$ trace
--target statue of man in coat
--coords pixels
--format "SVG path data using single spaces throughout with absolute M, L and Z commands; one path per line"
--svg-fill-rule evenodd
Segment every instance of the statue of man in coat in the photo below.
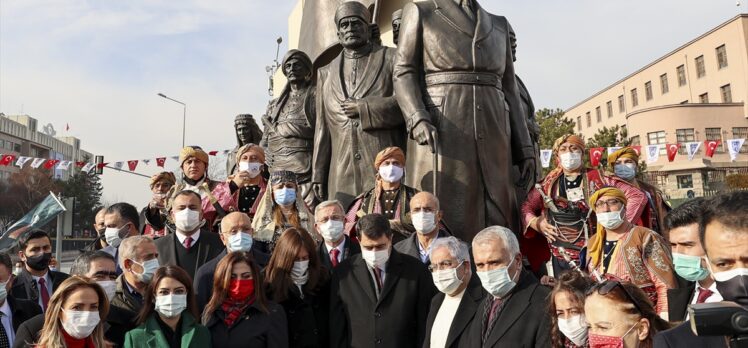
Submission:
M 474 0 L 430 0 L 410 3 L 404 6 L 394 73 L 395 93 L 406 121 L 410 142 L 406 175 L 406 183 L 422 190 L 433 191 L 432 182 L 436 174 L 437 197 L 451 208 L 444 210 L 444 219 L 457 228 L 455 236 L 468 241 L 485 226 L 500 225 L 516 231 L 519 226 L 518 207 L 511 166 L 517 165 L 521 174 L 518 186 L 527 186 L 533 179 L 535 168 L 534 148 L 530 137 L 515 75 L 507 21 L 487 12 Z M 438 168 L 434 168 L 432 156 L 436 151 Z
M 237 146 L 228 154 L 226 164 L 226 176 L 231 175 L 235 170 L 237 166 L 235 158 L 236 157 L 236 153 L 242 146 L 250 143 L 259 144 L 263 135 L 261 130 L 255 121 L 253 116 L 250 114 L 240 114 L 235 117 L 234 125 L 237 142 Z
M 387 147 L 396 146 L 404 148 L 405 138 L 404 120 L 393 94 L 392 74 L 395 49 L 371 43 L 370 23 L 371 19 L 370 11 L 360 2 L 350 1 L 340 4 L 334 17 L 343 51 L 327 66 L 318 70 L 317 95 L 317 116 L 314 141 L 315 145 L 312 180 L 315 193 L 319 199 L 337 199 L 345 206 L 350 205 L 357 195 L 374 186 L 376 171 L 371 165 L 379 151 Z

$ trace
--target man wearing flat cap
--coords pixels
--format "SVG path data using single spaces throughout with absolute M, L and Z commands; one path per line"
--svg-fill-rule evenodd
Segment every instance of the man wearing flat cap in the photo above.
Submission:
M 243 146 L 251 143 L 255 144 L 259 144 L 263 137 L 263 133 L 255 121 L 253 115 L 249 114 L 240 114 L 235 117 L 234 125 L 237 141 L 237 145 L 228 155 L 226 161 L 226 174 L 229 175 L 233 174 L 237 168 L 237 163 L 236 159 L 238 150 Z
M 148 223 L 146 216 L 149 210 L 152 210 L 154 215 L 162 211 L 165 215 L 166 203 L 166 199 L 169 192 L 176 182 L 176 176 L 171 172 L 163 171 L 150 177 L 150 187 L 152 194 L 152 200 L 141 210 L 140 219 L 142 225 L 140 229 L 141 234 L 149 236 L 154 239 L 161 237 L 166 233 L 166 229 L 162 227 L 161 229 L 154 229 L 153 226 Z
M 314 196 L 311 192 L 311 169 L 314 137 L 315 115 L 315 91 L 311 83 L 313 68 L 312 60 L 303 52 L 292 48 L 283 58 L 281 65 L 282 71 L 288 81 L 279 98 L 272 101 L 262 119 L 264 130 L 261 145 L 267 154 L 266 163 L 271 172 L 281 169 L 288 170 L 296 173 L 303 199 L 311 206 L 314 202 Z
M 404 148 L 405 135 L 404 122 L 393 94 L 392 76 L 394 49 L 372 44 L 369 24 L 371 16 L 367 8 L 357 1 L 344 2 L 338 7 L 335 17 L 339 40 L 344 49 L 329 65 L 319 70 L 317 86 L 317 119 L 315 133 L 315 149 L 312 172 L 312 180 L 315 193 L 320 199 L 337 199 L 345 206 L 349 206 L 356 196 L 375 185 L 374 172 L 371 166 L 378 151 L 389 146 Z

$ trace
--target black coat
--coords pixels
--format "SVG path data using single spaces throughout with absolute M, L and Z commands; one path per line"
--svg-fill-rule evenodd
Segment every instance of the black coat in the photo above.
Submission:
M 418 260 L 421 260 L 421 258 L 419 246 L 419 242 L 417 238 L 417 232 L 413 233 L 407 238 L 395 244 L 394 247 L 397 251 L 403 254 L 408 255 Z M 437 238 L 448 237 L 451 235 L 443 229 L 439 229 L 437 236 Z M 430 260 L 427 260 L 426 265 L 430 265 Z
M 193 286 L 198 306 L 201 309 L 205 307 L 211 298 L 213 285 L 214 276 L 218 264 L 228 252 L 225 246 L 222 251 L 214 258 L 199 267 L 193 279 Z M 260 251 L 253 242 L 253 246 L 251 252 L 260 268 L 264 268 L 267 264 L 269 260 L 269 255 Z
M 550 290 L 542 285 L 538 281 L 532 274 L 522 271 L 520 278 L 511 295 L 506 301 L 502 310 L 495 322 L 487 341 L 482 345 L 482 331 L 484 323 L 484 311 L 486 304 L 494 298 L 488 294 L 479 305 L 469 329 L 467 336 L 463 336 L 464 342 L 460 342 L 460 346 L 473 347 L 550 347 L 550 321 L 547 314 L 547 303 Z
M 295 285 L 290 288 L 286 300 L 277 302 L 285 309 L 288 326 L 288 335 L 290 347 L 299 348 L 312 348 L 314 347 L 325 348 L 329 347 L 329 327 L 328 323 L 329 317 L 329 278 L 328 281 L 320 286 L 314 295 L 305 292 L 303 300 L 298 289 Z
M 155 240 L 154 242 L 159 253 L 158 258 L 160 266 L 171 265 L 181 266 L 190 276 L 194 278 L 197 271 L 200 267 L 220 254 L 225 248 L 225 247 L 218 234 L 210 231 L 206 229 L 202 229 L 199 237 L 197 246 L 198 250 L 196 267 L 193 269 L 187 269 L 178 263 L 177 257 L 176 244 L 179 242 L 176 233 L 171 233 Z
M 330 330 L 331 347 L 420 347 L 423 343 L 427 316 L 431 299 L 436 292 L 431 276 L 423 263 L 407 255 L 403 255 L 393 249 L 386 267 L 383 289 L 378 300 L 373 281 L 365 262 L 360 255 L 353 256 L 342 263 L 334 270 L 331 281 Z
M 223 320 L 223 313 L 219 311 L 213 315 L 205 326 L 209 328 L 212 338 L 212 346 L 218 348 L 243 348 L 247 347 L 260 348 L 264 347 L 271 348 L 289 348 L 286 317 L 283 308 L 279 305 L 272 302 L 267 303 L 269 313 L 264 314 L 256 303 L 248 307 L 243 315 L 239 317 L 232 327 L 228 328 Z
M 12 317 L 12 326 L 16 333 L 15 341 L 13 346 L 16 347 L 19 342 L 24 342 L 23 339 L 19 341 L 18 332 L 23 323 L 36 316 L 43 317 L 42 311 L 38 304 L 29 300 L 24 300 L 7 297 L 6 300 L 10 308 Z
M 470 279 L 459 305 L 456 313 L 452 320 L 447 339 L 446 347 L 457 347 L 462 337 L 463 333 L 467 332 L 472 321 L 486 294 L 477 276 L 473 274 Z M 439 310 L 446 296 L 444 293 L 439 292 L 432 300 L 426 324 L 425 340 L 423 346 L 425 348 L 429 348 L 431 345 L 430 339 L 433 325 Z
M 104 327 L 105 329 L 104 333 L 105 339 L 115 344 L 115 347 L 123 347 L 125 334 L 136 327 L 135 322 L 135 313 L 116 307 L 110 306 Z M 23 322 L 17 329 L 13 348 L 33 348 L 43 328 L 44 320 L 44 314 L 39 310 L 38 314 Z M 15 312 L 14 314 L 14 326 L 15 324 Z
M 729 346 L 726 343 L 725 338 L 720 336 L 697 336 L 691 331 L 690 322 L 684 322 L 674 328 L 655 334 L 653 342 L 654 348 L 675 348 L 688 347 L 711 348 L 726 348 Z
M 21 299 L 30 300 L 36 303 L 38 302 L 39 298 L 38 284 L 34 280 L 31 274 L 24 268 L 16 277 L 13 281 L 13 285 L 9 291 L 9 297 L 12 297 L 16 299 Z M 49 275 L 52 281 L 52 292 L 54 292 L 63 281 L 69 277 L 69 275 L 65 273 L 49 270 Z
M 685 320 L 688 305 L 691 303 L 695 292 L 695 283 L 688 281 L 677 275 L 676 276 L 678 287 L 676 288 L 667 290 L 669 321 L 677 322 Z
M 352 241 L 349 236 L 344 236 L 345 239 L 345 243 L 343 247 L 344 250 L 342 259 L 343 261 L 354 255 L 360 254 L 361 250 L 359 244 Z M 321 265 L 331 271 L 333 270 L 333 268 L 327 248 L 324 242 L 321 242 L 318 247 L 318 254 L 321 261 Z

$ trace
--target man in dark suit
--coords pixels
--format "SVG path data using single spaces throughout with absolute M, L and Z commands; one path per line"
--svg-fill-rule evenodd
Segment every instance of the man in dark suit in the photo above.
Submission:
M 224 250 L 224 246 L 217 234 L 210 231 L 201 229 L 203 217 L 202 212 L 201 199 L 199 195 L 192 191 L 180 191 L 174 198 L 170 213 L 175 226 L 176 231 L 154 241 L 159 252 L 159 262 L 160 266 L 171 265 L 176 265 L 183 268 L 193 279 L 198 268 L 214 258 Z
M 339 264 L 333 272 L 331 283 L 330 335 L 332 347 L 421 347 L 424 340 L 425 326 L 430 300 L 435 293 L 435 288 L 426 268 L 420 261 L 409 256 L 401 254 L 392 248 L 392 232 L 388 219 L 380 214 L 370 214 L 361 218 L 357 223 L 357 230 L 360 236 L 361 254 L 353 256 Z
M 394 248 L 399 252 L 413 257 L 420 260 L 426 265 L 430 265 L 429 254 L 431 247 L 431 243 L 438 238 L 446 237 L 450 234 L 440 228 L 440 223 L 443 213 L 440 209 L 439 199 L 431 193 L 423 191 L 418 193 L 412 197 L 409 204 L 411 220 L 416 231 L 407 238 L 395 244 Z
M 43 315 L 41 309 L 35 302 L 28 300 L 16 299 L 8 295 L 9 284 L 11 284 L 12 272 L 13 266 L 9 254 L 0 254 L 0 313 L 2 313 L 2 317 L 0 317 L 0 342 L 3 342 L 3 335 L 7 340 L 10 348 L 16 339 L 15 333 L 20 325 L 25 321 L 36 315 Z
M 473 240 L 472 247 L 478 278 L 488 294 L 478 307 L 466 338 L 469 347 L 550 347 L 550 325 L 547 314 L 547 299 L 550 291 L 539 283 L 533 275 L 523 270 L 522 263 L 522 256 L 519 250 L 519 245 L 514 233 L 505 227 L 491 226 L 478 233 Z
M 199 268 L 195 275 L 193 282 L 193 288 L 195 292 L 197 303 L 199 308 L 203 308 L 209 302 L 212 292 L 214 276 L 218 264 L 229 252 L 240 251 L 251 251 L 254 258 L 260 268 L 264 268 L 268 263 L 270 256 L 259 250 L 257 246 L 252 240 L 253 231 L 251 227 L 251 220 L 247 214 L 240 212 L 232 212 L 227 215 L 221 220 L 220 229 L 220 240 L 226 245 L 222 248 L 222 252 Z
M 332 271 L 338 264 L 354 255 L 360 254 L 360 246 L 343 233 L 344 229 L 345 214 L 341 203 L 336 200 L 332 200 L 319 203 L 315 209 L 315 230 L 323 237 L 324 242 L 319 244 L 318 248 L 318 252 L 322 265 L 332 272 Z
M 471 265 L 468 246 L 454 237 L 436 239 L 432 244 L 430 255 L 431 264 L 428 269 L 432 272 L 433 281 L 440 292 L 432 299 L 431 306 L 427 320 L 424 347 L 457 347 L 463 335 L 467 330 L 485 294 L 479 280 L 472 276 Z
M 26 299 L 37 303 L 40 307 L 44 311 L 52 294 L 63 281 L 68 278 L 67 274 L 60 272 L 49 270 L 49 264 L 52 254 L 51 240 L 46 232 L 39 230 L 31 230 L 18 239 L 20 249 L 18 253 L 21 260 L 24 264 L 24 268 L 16 277 L 10 290 L 10 295 L 17 299 Z
M 742 275 L 748 267 L 748 229 L 745 223 L 745 218 L 748 214 L 748 192 L 742 191 L 737 191 L 732 193 L 720 195 L 707 200 L 703 203 L 699 221 L 699 237 L 707 258 L 708 266 L 716 283 L 716 287 L 725 301 L 731 301 L 748 308 L 748 276 Z M 690 329 L 690 322 L 686 321 L 675 328 L 658 333 L 654 339 L 654 347 L 658 348 L 673 347 L 728 347 L 724 337 L 718 336 L 696 336 Z
M 104 239 L 108 245 L 102 249 L 102 250 L 112 255 L 116 261 L 119 255 L 119 246 L 123 239 L 134 236 L 140 235 L 139 228 L 140 219 L 136 208 L 132 204 L 121 202 L 113 204 L 106 209 L 104 216 L 104 221 L 106 228 L 104 232 Z M 116 269 L 118 275 L 122 273 L 122 269 L 117 265 Z

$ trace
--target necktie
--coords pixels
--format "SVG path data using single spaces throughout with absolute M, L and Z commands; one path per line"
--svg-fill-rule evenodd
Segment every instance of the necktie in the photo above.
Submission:
M 713 293 L 713 291 L 699 287 L 699 293 L 697 299 L 697 304 L 704 303 L 708 297 L 709 298 Z
M 330 255 L 330 260 L 333 267 L 337 267 L 338 263 L 338 257 L 340 253 L 340 250 L 336 248 L 335 248 L 330 251 L 331 257 Z
M 2 325 L 1 318 L 0 321 L 0 348 L 10 348 L 10 344 L 8 336 L 6 331 L 4 325 Z M 0 318 L 6 317 L 4 313 L 0 312 Z
M 374 267 L 373 270 L 374 272 L 377 285 L 377 292 L 378 294 L 381 293 L 382 287 L 381 271 L 378 267 Z
M 49 294 L 48 290 L 46 286 L 46 282 L 45 278 L 39 278 L 38 282 L 39 284 L 39 288 L 40 294 L 42 301 L 43 306 L 43 310 L 44 312 L 47 308 L 49 300 Z
M 186 250 L 189 251 L 192 244 L 192 239 L 191 237 L 187 237 L 184 241 L 184 243 L 183 243 Z

